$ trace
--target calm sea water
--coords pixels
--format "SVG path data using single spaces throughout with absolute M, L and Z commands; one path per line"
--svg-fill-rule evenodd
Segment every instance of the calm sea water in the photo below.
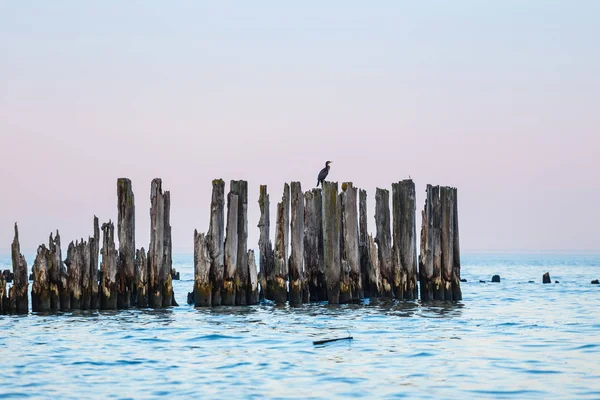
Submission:
M 186 295 L 193 285 L 192 255 L 177 255 L 173 261 L 183 280 L 173 283 L 180 306 L 166 310 L 137 310 L 114 312 L 73 312 L 51 315 L 0 316 L 0 397 L 67 398 L 148 398 L 163 396 L 170 398 L 397 398 L 600 398 L 600 285 L 591 285 L 590 280 L 600 278 L 600 255 L 472 255 L 463 255 L 463 301 L 455 305 L 442 304 L 422 305 L 417 302 L 366 301 L 363 305 L 329 306 L 321 304 L 292 308 L 268 304 L 239 308 L 194 309 L 186 304 Z M 314 347 L 312 340 L 349 336 L 355 339 Z M 541 281 L 544 271 L 560 284 L 543 285 Z M 495 273 L 503 278 L 500 284 L 485 283 Z M 11 264 L 7 257 L 0 257 L 0 267 Z

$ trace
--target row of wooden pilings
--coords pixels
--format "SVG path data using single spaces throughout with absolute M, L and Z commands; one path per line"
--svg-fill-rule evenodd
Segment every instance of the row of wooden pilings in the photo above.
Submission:
M 254 251 L 248 248 L 248 186 L 246 181 L 231 181 L 225 208 L 225 181 L 213 180 L 209 228 L 206 234 L 194 232 L 194 288 L 188 295 L 188 303 L 198 306 L 239 305 L 257 304 L 261 298 L 293 305 L 316 301 L 326 301 L 332 304 L 354 302 L 363 298 L 380 297 L 413 300 L 418 298 L 418 280 L 421 300 L 460 300 L 460 256 L 456 188 L 427 185 L 427 197 L 422 214 L 420 255 L 417 259 L 415 185 L 411 179 L 392 184 L 391 211 L 389 190 L 377 188 L 375 199 L 375 239 L 369 232 L 367 224 L 367 194 L 350 183 L 343 183 L 339 192 L 337 182 L 324 182 L 322 187 L 303 192 L 299 182 L 284 185 L 282 200 L 277 205 L 275 244 L 274 249 L 270 236 L 269 196 L 266 185 L 260 186 L 259 255 L 260 275 L 257 269 Z M 50 235 L 49 243 L 40 245 L 32 268 L 33 282 L 31 294 L 33 311 L 143 308 L 176 306 L 172 284 L 172 247 L 170 217 L 170 193 L 162 190 L 162 180 L 154 179 L 151 184 L 151 233 L 149 250 L 135 248 L 135 203 L 130 179 L 120 178 L 117 182 L 118 221 L 117 228 L 119 247 L 115 245 L 114 224 L 110 221 L 100 226 L 95 216 L 93 236 L 69 243 L 66 260 L 62 260 L 60 234 Z M 20 251 L 17 224 L 11 250 L 15 282 L 7 293 L 4 277 L 0 274 L 0 313 L 28 313 L 28 288 L 27 263 Z M 104 235 L 100 248 L 100 229 Z
M 248 193 L 246 181 L 231 181 L 227 201 L 227 215 L 225 215 L 225 181 L 213 180 L 210 221 L 208 234 L 194 232 L 194 291 L 188 294 L 188 302 L 197 306 L 238 305 L 255 304 L 262 298 L 281 304 L 287 301 L 292 305 L 324 300 L 332 304 L 354 302 L 366 297 L 386 297 L 411 300 L 418 299 L 418 279 L 421 287 L 421 300 L 443 300 L 456 301 L 462 298 L 460 287 L 460 255 L 456 188 L 427 185 L 427 198 L 422 217 L 420 255 L 417 259 L 415 185 L 411 179 L 392 184 L 392 209 L 390 213 L 390 192 L 386 189 L 376 189 L 375 238 L 367 232 L 367 191 L 356 189 L 351 182 L 343 183 L 339 192 L 337 182 L 324 182 L 322 187 L 303 192 L 299 182 L 285 183 L 281 202 L 277 203 L 275 247 L 270 238 L 270 203 L 266 185 L 260 186 L 259 255 L 260 274 L 257 274 L 253 250 L 247 250 L 248 227 L 247 222 Z
M 98 218 L 94 217 L 93 235 L 86 241 L 82 240 L 69 243 L 66 260 L 62 258 L 60 234 L 50 235 L 48 247 L 44 244 L 39 246 L 32 269 L 33 282 L 31 291 L 32 311 L 106 309 L 125 309 L 133 306 L 144 307 L 166 307 L 175 305 L 171 279 L 172 257 L 170 214 L 170 193 L 162 190 L 161 179 L 154 179 L 151 184 L 151 227 L 150 246 L 147 253 L 143 248 L 135 250 L 135 214 L 134 197 L 130 180 L 122 178 L 117 181 L 118 201 L 118 219 L 117 230 L 119 249 L 115 246 L 114 224 L 110 221 L 99 226 Z M 14 276 L 14 283 L 7 294 L 5 279 L 0 278 L 0 313 L 28 313 L 28 285 L 27 264 L 20 250 L 17 224 L 15 224 L 15 237 L 11 247 Z M 99 272 L 98 265 L 100 254 L 101 260 Z M 103 236 L 100 244 L 100 228 Z

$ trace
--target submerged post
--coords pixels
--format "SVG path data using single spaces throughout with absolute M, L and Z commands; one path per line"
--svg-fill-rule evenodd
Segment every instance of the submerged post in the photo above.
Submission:
M 260 211 L 260 218 L 258 226 L 260 232 L 259 241 L 259 257 L 260 275 L 259 279 L 261 286 L 261 292 L 260 296 L 270 300 L 274 300 L 274 285 L 273 281 L 274 273 L 274 254 L 270 237 L 270 227 L 269 196 L 267 190 L 267 185 L 260 185 L 260 195 L 258 200 Z
M 417 266 L 416 243 L 416 221 L 415 186 L 413 181 L 409 179 L 392 184 L 393 210 L 393 264 L 395 280 L 394 283 L 394 291 L 396 298 L 403 299 L 418 299 L 417 286 Z
M 117 179 L 118 209 L 118 225 L 119 254 L 117 275 L 118 285 L 118 308 L 129 308 L 131 305 L 131 299 L 134 292 L 135 266 L 135 257 L 136 253 L 135 240 L 135 205 L 134 196 L 130 179 L 124 178 Z
M 113 309 L 117 309 L 117 284 L 116 280 L 117 276 L 117 256 L 118 256 L 114 240 L 114 224 L 110 221 L 107 223 L 102 224 L 103 240 L 103 244 L 101 252 L 102 256 L 101 271 L 100 294 L 100 308 L 104 310 Z
M 274 301 L 279 304 L 284 304 L 287 300 L 287 287 L 286 282 L 288 277 L 287 254 L 287 248 L 289 241 L 289 215 L 290 193 L 290 186 L 285 182 L 282 200 L 277 206 L 276 237 L 274 256 L 274 268 L 271 280 L 273 287 Z
M 327 301 L 327 290 L 325 280 L 325 272 L 323 258 L 323 231 L 322 208 L 322 190 L 316 187 L 310 191 L 307 191 L 304 196 L 305 203 L 304 216 L 304 249 L 305 271 L 305 278 L 308 283 L 309 297 L 310 301 Z
M 14 229 L 15 233 L 11 248 L 12 265 L 14 276 L 13 286 L 9 289 L 9 299 L 11 311 L 21 314 L 27 314 L 29 305 L 28 302 L 28 283 L 27 264 L 24 257 L 20 252 L 20 247 L 17 224 L 15 222 Z
M 226 234 L 225 244 L 224 271 L 224 278 L 221 296 L 223 305 L 234 305 L 236 295 L 234 281 L 235 281 L 237 266 L 237 258 L 238 236 L 237 232 L 238 220 L 238 196 L 230 191 L 227 202 L 228 208 Z
M 357 190 L 350 181 L 342 184 L 342 191 L 339 196 L 341 209 L 341 273 L 340 302 L 347 302 L 361 299 L 364 295 L 362 285 L 360 266 L 359 245 L 359 233 L 357 207 Z
M 213 289 L 211 285 L 210 276 L 211 259 L 210 256 L 208 239 L 205 234 L 199 234 L 195 229 L 194 234 L 194 279 L 193 302 L 196 307 L 210 307 L 212 303 L 212 293 Z
M 378 249 L 378 258 L 381 280 L 380 291 L 379 295 L 386 297 L 393 297 L 393 286 L 394 279 L 392 265 L 392 257 L 391 240 L 390 223 L 389 190 L 376 188 L 376 208 L 375 212 L 376 230 L 375 242 Z
M 291 182 L 291 253 L 289 259 L 289 297 L 290 305 L 301 305 L 303 301 L 303 286 L 304 246 L 304 199 L 300 182 Z
M 223 287 L 224 271 L 224 216 L 224 190 L 225 184 L 222 179 L 216 179 L 212 181 L 212 188 L 211 209 L 209 230 L 207 235 L 208 245 L 211 260 L 210 275 L 212 290 L 212 305 L 217 306 L 221 305 L 221 288 Z
M 340 300 L 340 220 L 341 212 L 338 197 L 338 183 L 325 181 L 322 185 L 322 204 L 324 258 L 325 278 L 327 290 L 327 297 L 330 304 L 339 304 Z
M 251 292 L 249 278 L 247 245 L 248 235 L 247 208 L 248 208 L 248 186 L 247 181 L 240 180 L 236 181 L 230 181 L 230 188 L 231 192 L 237 195 L 238 202 L 237 209 L 237 243 L 236 272 L 234 280 L 235 294 L 235 305 L 246 305 L 249 301 L 250 292 Z

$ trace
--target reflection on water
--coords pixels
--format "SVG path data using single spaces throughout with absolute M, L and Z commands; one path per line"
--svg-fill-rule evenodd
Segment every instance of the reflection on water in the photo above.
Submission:
M 177 260 L 183 280 L 173 282 L 179 306 L 164 310 L 80 311 L 0 317 L 0 397 L 69 398 L 143 397 L 244 398 L 344 398 L 348 397 L 471 398 L 600 398 L 600 346 L 598 342 L 600 287 L 588 283 L 600 277 L 600 256 L 481 256 L 463 258 L 463 301 L 456 304 L 441 302 L 400 302 L 387 299 L 366 299 L 360 304 L 337 305 L 313 304 L 298 307 L 276 306 L 269 302 L 255 306 L 196 309 L 184 304 L 192 279 L 191 258 Z M 312 341 L 350 336 L 354 338 L 315 347 Z M 561 284 L 541 285 L 541 275 L 547 271 Z M 493 274 L 501 274 L 501 284 L 479 283 L 479 279 L 489 281 Z

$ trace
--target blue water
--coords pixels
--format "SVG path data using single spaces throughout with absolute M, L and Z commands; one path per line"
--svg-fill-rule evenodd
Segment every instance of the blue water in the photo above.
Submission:
M 73 312 L 51 315 L 0 316 L 0 397 L 69 398 L 150 398 L 160 396 L 171 398 L 433 398 L 600 398 L 600 285 L 591 285 L 590 280 L 600 278 L 600 255 L 463 254 L 463 301 L 458 304 L 421 305 L 417 302 L 367 301 L 362 305 L 330 306 L 322 304 L 293 308 L 263 304 L 251 307 L 196 309 L 186 305 L 186 295 L 193 285 L 192 255 L 175 256 L 174 263 L 183 280 L 173 282 L 179 306 L 166 310 L 135 310 L 115 312 Z M 312 340 L 348 336 L 348 331 L 355 340 L 313 347 Z M 544 271 L 560 284 L 540 284 Z M 494 273 L 502 276 L 501 284 L 486 283 Z M 11 263 L 7 257 L 0 257 L 0 269 Z

